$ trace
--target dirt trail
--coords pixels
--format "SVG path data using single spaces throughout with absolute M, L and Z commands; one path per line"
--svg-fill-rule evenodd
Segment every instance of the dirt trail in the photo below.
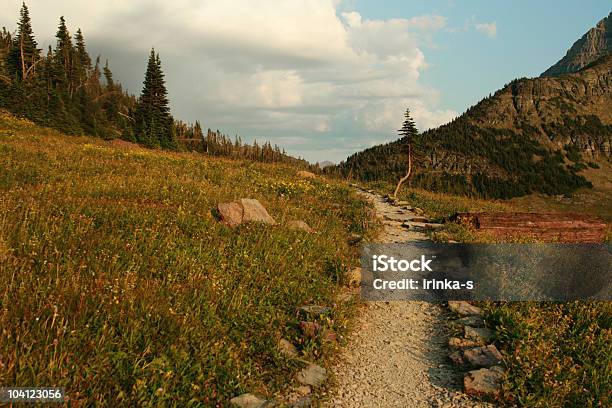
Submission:
M 357 327 L 342 355 L 339 363 L 333 370 L 337 384 L 331 392 L 327 406 L 380 408 L 391 407 L 492 407 L 492 405 L 471 401 L 461 391 L 462 375 L 454 370 L 447 358 L 448 353 L 447 346 L 448 336 L 445 322 L 449 317 L 447 310 L 440 305 L 414 301 L 394 302 L 369 302 L 364 305 L 357 323 Z M 422 223 L 410 221 L 418 215 L 410 210 L 389 204 L 380 196 L 370 193 L 362 192 L 375 206 L 377 216 L 384 223 L 384 230 L 377 241 L 383 243 L 402 242 L 428 239 L 425 233 L 417 231 Z M 406 223 L 410 228 L 401 226 Z

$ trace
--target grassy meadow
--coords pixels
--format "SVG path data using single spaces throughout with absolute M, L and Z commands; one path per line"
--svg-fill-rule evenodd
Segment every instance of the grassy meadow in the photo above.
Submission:
M 294 167 L 202 157 L 198 154 L 147 150 L 122 142 L 111 142 L 85 137 L 67 136 L 0 113 L 0 357 L 0 385 L 64 387 L 73 406 L 226 406 L 228 399 L 247 391 L 273 398 L 287 386 L 302 363 L 285 359 L 275 348 L 281 336 L 296 343 L 304 358 L 325 365 L 337 345 L 317 339 L 306 339 L 300 335 L 296 307 L 307 304 L 334 306 L 332 315 L 320 321 L 323 327 L 342 335 L 352 308 L 336 302 L 346 270 L 358 262 L 358 250 L 346 242 L 350 232 L 368 235 L 368 207 L 346 185 L 331 181 L 298 178 Z M 278 226 L 244 225 L 232 230 L 216 220 L 216 203 L 240 198 L 257 198 L 278 222 Z M 318 232 L 314 235 L 286 228 L 287 221 L 303 220 Z
M 503 354 L 507 376 L 504 386 L 502 405 L 545 408 L 557 408 L 610 407 L 612 391 L 612 302 L 481 302 L 480 306 L 485 309 L 487 322 L 496 332 L 495 344 Z M 579 212 L 598 216 L 609 222 L 611 211 L 610 167 L 602 167 L 602 171 L 589 170 L 589 177 L 594 183 L 593 197 L 588 197 L 588 191 L 579 190 L 573 197 L 547 197 L 536 195 L 510 200 L 482 200 L 416 189 L 403 188 L 399 198 L 405 200 L 422 209 L 432 218 L 442 220 L 459 211 L 489 211 Z M 456 240 L 460 242 L 489 243 L 499 241 L 485 235 L 475 234 L 467 228 L 450 222 L 443 231 L 432 232 L 432 239 L 440 241 Z M 370 186 L 385 194 L 393 190 L 393 186 L 382 184 Z M 511 242 L 529 242 L 517 236 Z M 612 236 L 609 223 L 608 242 Z

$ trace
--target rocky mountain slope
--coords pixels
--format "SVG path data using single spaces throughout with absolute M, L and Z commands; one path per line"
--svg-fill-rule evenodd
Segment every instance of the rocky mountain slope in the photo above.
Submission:
M 612 55 L 607 55 L 589 63 L 575 73 L 515 80 L 469 109 L 457 119 L 438 128 L 424 132 L 415 147 L 418 154 L 413 184 L 428 189 L 489 197 L 507 198 L 537 192 L 549 194 L 566 194 L 590 184 L 579 173 L 588 166 L 597 167 L 596 162 L 609 161 L 612 156 Z M 377 146 L 355 154 L 328 172 L 335 172 L 365 181 L 382 180 L 394 181 L 406 171 L 406 145 L 402 139 L 388 144 Z M 602 20 L 609 25 L 610 18 Z
M 484 128 L 508 129 L 516 132 L 531 133 L 545 146 L 560 149 L 569 144 L 575 146 L 590 158 L 609 157 L 611 153 L 612 121 L 612 56 L 606 56 L 587 66 L 578 72 L 557 77 L 547 77 L 515 80 L 468 111 L 465 115 L 467 120 L 473 125 Z
M 612 11 L 608 16 L 600 21 L 577 41 L 571 47 L 563 58 L 544 72 L 541 76 L 555 76 L 578 71 L 587 65 L 604 56 L 612 53 Z

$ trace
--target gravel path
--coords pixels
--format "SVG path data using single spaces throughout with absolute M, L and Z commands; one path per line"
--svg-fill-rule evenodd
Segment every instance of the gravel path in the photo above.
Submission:
M 440 305 L 425 302 L 406 301 L 402 302 L 369 302 L 364 305 L 356 326 L 348 345 L 342 353 L 339 363 L 333 370 L 337 384 L 328 396 L 328 401 L 325 406 L 336 407 L 363 407 L 374 408 L 397 407 L 490 407 L 494 405 L 474 402 L 461 392 L 462 375 L 455 371 L 448 360 L 446 322 L 449 317 L 447 310 Z M 374 203 L 377 215 L 384 224 L 384 230 L 377 242 L 385 243 L 427 240 L 427 236 L 414 228 L 423 224 L 414 222 L 407 230 L 402 224 L 411 224 L 410 218 L 418 216 L 414 212 L 391 205 L 378 195 L 362 192 Z

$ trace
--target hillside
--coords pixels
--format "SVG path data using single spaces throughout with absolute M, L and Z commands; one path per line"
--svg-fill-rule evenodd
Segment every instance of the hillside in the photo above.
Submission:
M 419 155 L 413 185 L 433 190 L 497 198 L 508 198 L 536 192 L 548 194 L 568 194 L 578 188 L 589 186 L 589 182 L 579 173 L 589 165 L 596 167 L 596 161 L 609 161 L 612 153 L 612 56 L 607 56 L 585 67 L 579 72 L 560 76 L 515 80 L 469 109 L 461 116 L 450 123 L 424 133 L 415 146 Z M 378 180 L 395 180 L 405 173 L 405 145 L 399 140 L 356 153 L 331 171 L 367 181 Z
M 602 57 L 612 53 L 612 11 L 608 16 L 601 20 L 578 40 L 571 47 L 563 58 L 544 72 L 541 76 L 556 76 L 564 74 L 576 72 L 591 63 Z
M 321 323 L 322 331 L 343 334 L 350 305 L 336 300 L 346 268 L 358 262 L 357 249 L 346 242 L 349 233 L 365 234 L 368 207 L 344 185 L 320 179 L 300 178 L 295 167 L 147 149 L 122 141 L 104 141 L 93 137 L 67 136 L 0 112 L 0 305 L 0 324 L 4 341 L 0 343 L 0 383 L 18 386 L 51 385 L 64 388 L 74 406 L 227 406 L 230 398 L 247 391 L 274 398 L 302 365 L 285 357 L 276 347 L 280 337 L 295 343 L 301 358 L 324 365 L 337 343 L 301 336 L 296 308 L 305 304 L 334 305 L 333 310 Z M 241 198 L 258 198 L 278 224 L 273 226 L 246 224 L 233 229 L 220 223 L 215 212 L 216 204 Z M 316 233 L 290 229 L 288 222 L 303 219 Z

